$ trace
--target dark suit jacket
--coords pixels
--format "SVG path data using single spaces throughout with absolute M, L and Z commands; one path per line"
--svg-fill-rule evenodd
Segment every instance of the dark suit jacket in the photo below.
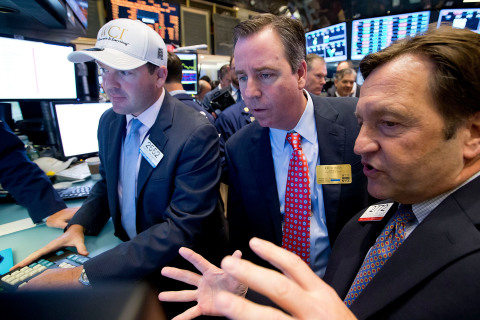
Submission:
M 245 110 L 246 106 L 244 100 L 231 106 L 230 106 L 223 111 L 218 117 L 215 123 L 215 126 L 220 135 L 219 139 L 221 163 L 223 172 L 226 178 L 227 171 L 226 169 L 225 156 L 225 143 L 232 135 L 243 127 L 252 122 L 253 115 L 249 112 Z M 223 180 L 227 178 L 221 179 Z
M 180 93 L 172 96 L 185 104 L 191 107 L 195 110 L 199 112 L 203 115 L 213 124 L 214 124 L 215 120 L 212 115 L 208 112 L 197 102 L 195 100 L 191 95 L 184 93 Z
M 245 258 L 263 266 L 271 266 L 255 255 L 248 246 L 248 241 L 255 236 L 272 242 L 280 246 L 282 242 L 282 220 L 276 182 L 268 128 L 263 128 L 255 121 L 240 130 L 226 142 L 226 157 L 229 179 L 228 208 L 227 217 L 229 221 L 231 249 L 241 249 Z M 352 184 L 323 185 L 323 193 L 327 226 L 331 245 L 333 244 L 337 235 L 344 224 L 356 213 L 367 205 L 366 178 L 363 174 L 360 158 L 352 152 L 359 128 L 354 114 L 357 98 L 324 98 L 312 95 L 318 139 L 320 161 L 322 165 L 335 164 L 352 164 Z
M 445 199 L 410 235 L 371 281 L 351 306 L 352 312 L 360 319 L 471 319 L 478 318 L 480 314 L 480 300 L 478 296 L 480 285 L 480 196 L 480 178 L 477 178 Z M 354 217 L 345 227 L 337 239 L 330 258 L 324 280 L 334 288 L 342 299 L 345 297 L 368 251 L 396 209 L 396 203 L 380 222 L 358 222 L 358 218 L 363 212 Z
M 4 122 L 0 121 L 0 183 L 15 199 L 18 203 L 26 208 L 33 222 L 38 223 L 43 219 L 56 212 L 66 208 L 65 204 L 53 187 L 50 181 L 43 171 L 34 163 L 29 160 L 26 154 L 24 145 L 20 139 L 10 130 Z
M 105 112 L 100 120 L 98 132 L 101 180 L 93 187 L 91 193 L 70 223 L 85 226 L 87 234 L 98 234 L 108 219 L 112 218 L 116 235 L 125 242 L 110 250 L 90 259 L 84 266 L 90 281 L 94 284 L 99 281 L 114 279 L 144 279 L 148 277 L 158 282 L 160 269 L 167 265 L 175 265 L 174 259 L 179 258 L 178 249 L 182 246 L 193 248 L 213 258 L 224 253 L 222 246 L 226 246 L 226 231 L 223 224 L 224 220 L 223 212 L 218 205 L 218 186 L 220 175 L 218 137 L 216 130 L 205 117 L 166 93 L 165 98 L 155 123 L 151 129 L 149 138 L 163 154 L 163 158 L 154 169 L 143 157 L 138 174 L 137 191 L 137 227 L 138 235 L 130 241 L 121 224 L 119 201 L 117 192 L 121 146 L 125 133 L 126 117 L 115 113 L 112 109 Z

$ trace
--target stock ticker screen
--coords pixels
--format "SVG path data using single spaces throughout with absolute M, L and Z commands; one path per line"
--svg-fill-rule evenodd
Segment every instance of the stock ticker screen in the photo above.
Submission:
M 430 18 L 430 11 L 423 11 L 418 12 L 371 18 L 367 19 L 355 20 L 352 23 L 352 45 L 351 60 L 361 60 L 365 55 L 379 51 L 385 48 L 398 39 L 404 38 L 408 36 L 413 36 L 427 30 Z
M 462 29 L 467 28 L 480 34 L 480 8 L 471 9 L 446 9 L 440 10 L 440 12 L 437 24 L 437 28 L 444 25 L 451 26 L 454 28 L 460 28 Z
M 198 72 L 198 57 L 197 53 L 176 53 L 180 59 L 182 63 L 182 79 L 181 84 L 182 82 L 183 87 L 188 94 L 197 94 L 197 90 L 198 82 L 197 78 Z
M 112 19 L 123 18 L 127 18 L 141 21 L 152 26 L 155 31 L 157 31 L 164 40 L 166 44 L 171 44 L 180 45 L 180 25 L 179 21 L 180 13 L 180 8 L 178 4 L 172 4 L 159 0 L 109 0 L 107 7 Z
M 314 53 L 324 58 L 326 62 L 333 62 L 347 60 L 347 49 L 346 26 L 346 22 L 319 29 L 306 33 L 306 48 L 307 54 Z

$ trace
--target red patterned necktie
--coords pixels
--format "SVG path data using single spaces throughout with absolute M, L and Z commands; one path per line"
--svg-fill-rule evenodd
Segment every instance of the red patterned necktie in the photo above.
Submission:
M 353 302 L 386 262 L 393 254 L 403 242 L 405 239 L 405 224 L 415 218 L 411 205 L 399 205 L 398 209 L 389 223 L 385 227 L 368 254 L 354 280 L 344 301 L 349 308 Z
M 285 217 L 282 244 L 282 247 L 298 255 L 304 261 L 310 265 L 310 219 L 311 205 L 308 166 L 307 160 L 300 145 L 301 136 L 295 132 L 291 132 L 287 134 L 287 141 L 292 145 L 293 150 L 289 165 L 286 189 L 285 198 Z

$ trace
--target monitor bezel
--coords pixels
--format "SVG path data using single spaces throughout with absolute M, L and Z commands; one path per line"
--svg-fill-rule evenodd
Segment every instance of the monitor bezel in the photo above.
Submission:
M 65 153 L 59 125 L 58 120 L 56 105 L 75 104 L 96 104 L 103 103 L 110 104 L 110 109 L 112 104 L 110 101 L 92 100 L 89 101 L 85 100 L 53 100 L 49 102 L 52 119 L 52 127 L 54 132 L 55 138 L 55 143 L 58 147 L 57 158 L 64 160 L 66 160 L 73 157 L 77 157 L 79 160 L 88 158 L 94 156 L 98 156 L 98 151 L 96 152 L 85 153 L 74 155 L 70 155 L 66 156 Z

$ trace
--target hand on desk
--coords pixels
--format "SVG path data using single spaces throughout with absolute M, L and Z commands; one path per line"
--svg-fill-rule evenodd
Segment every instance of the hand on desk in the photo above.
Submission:
M 84 240 L 84 230 L 83 226 L 79 225 L 72 225 L 66 232 L 59 237 L 55 239 L 48 244 L 44 247 L 36 251 L 20 262 L 13 266 L 10 270 L 13 270 L 17 268 L 26 266 L 39 259 L 41 256 L 59 249 L 63 247 L 67 247 L 72 246 L 76 247 L 78 253 L 82 255 L 89 255 L 85 245 Z
M 197 290 L 188 290 L 176 292 L 163 292 L 159 294 L 159 300 L 164 301 L 179 302 L 198 301 L 196 305 L 173 319 L 178 320 L 192 319 L 202 315 L 221 315 L 215 308 L 212 298 L 220 291 L 225 290 L 243 296 L 247 293 L 247 287 L 240 283 L 217 267 L 210 263 L 200 255 L 189 249 L 184 247 L 179 250 L 180 255 L 195 266 L 201 272 L 203 276 L 193 272 L 170 267 L 166 267 L 162 269 L 162 274 L 167 277 L 197 286 Z M 237 250 L 232 256 L 239 260 L 241 257 L 241 252 Z
M 27 284 L 21 287 L 20 290 L 38 289 L 53 288 L 86 288 L 78 280 L 83 269 L 83 267 L 79 267 L 71 268 L 65 268 L 49 269 L 45 271 L 39 275 L 28 281 Z
M 74 215 L 80 207 L 75 207 L 71 208 L 66 208 L 55 213 L 49 216 L 46 220 L 46 224 L 48 227 L 64 229 L 67 225 L 70 220 Z

